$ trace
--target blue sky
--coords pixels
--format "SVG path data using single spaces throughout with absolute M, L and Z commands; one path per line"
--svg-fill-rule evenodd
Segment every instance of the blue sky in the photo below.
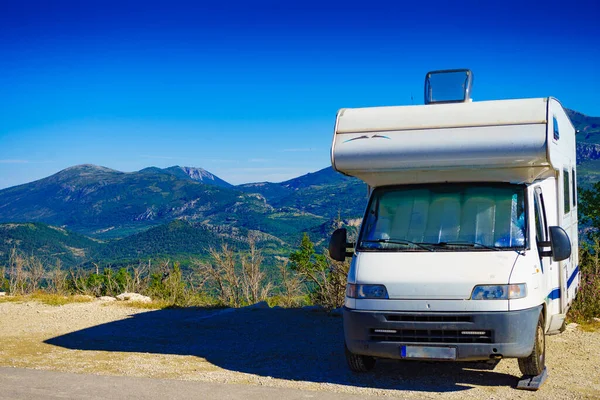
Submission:
M 551 96 L 558 97 L 565 106 L 590 115 L 600 116 L 600 4 L 578 1 L 563 2 L 487 1 L 438 2 L 266 1 L 240 2 L 224 1 L 49 1 L 0 1 L 0 189 L 38 179 L 75 164 L 92 163 L 128 172 L 146 167 L 180 165 L 202 167 L 234 184 L 257 181 L 280 181 L 327 167 L 335 112 L 342 107 L 421 104 L 424 73 L 433 69 L 471 68 L 475 75 L 473 100 Z

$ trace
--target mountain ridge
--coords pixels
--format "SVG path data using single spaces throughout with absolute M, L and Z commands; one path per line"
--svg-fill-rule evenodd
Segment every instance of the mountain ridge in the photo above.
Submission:
M 166 168 L 148 167 L 136 172 L 122 172 L 99 166 L 85 164 L 68 168 L 46 178 L 28 184 L 0 190 L 0 223 L 19 222 L 35 222 L 61 227 L 77 233 L 103 239 L 124 238 L 179 220 L 186 221 L 198 228 L 223 230 L 240 229 L 245 232 L 253 229 L 285 247 L 293 246 L 303 231 L 316 236 L 320 226 L 335 218 L 340 210 L 331 211 L 332 201 L 342 186 L 351 192 L 354 187 L 364 188 L 364 184 L 356 179 L 340 176 L 329 167 L 319 171 L 281 183 L 265 183 L 265 188 L 274 188 L 275 194 L 231 185 L 203 169 L 177 166 Z M 348 211 L 348 218 L 362 212 L 363 204 Z M 208 177 L 211 183 L 197 181 Z M 365 198 L 366 190 L 358 190 Z

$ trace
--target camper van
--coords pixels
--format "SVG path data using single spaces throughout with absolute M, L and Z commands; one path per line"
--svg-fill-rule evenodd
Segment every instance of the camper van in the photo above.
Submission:
M 335 230 L 328 248 L 333 259 L 342 261 L 351 256 L 343 316 L 347 363 L 352 371 L 365 372 L 374 367 L 377 359 L 472 361 L 486 361 L 493 365 L 503 358 L 517 358 L 521 372 L 527 376 L 539 376 L 545 369 L 545 336 L 563 331 L 566 315 L 579 287 L 575 130 L 560 102 L 553 98 L 471 101 L 472 72 L 468 70 L 432 71 L 425 76 L 425 105 L 341 109 L 337 115 L 331 151 L 332 168 L 346 175 L 356 177 L 368 184 L 370 196 L 356 241 L 348 244 L 346 229 Z

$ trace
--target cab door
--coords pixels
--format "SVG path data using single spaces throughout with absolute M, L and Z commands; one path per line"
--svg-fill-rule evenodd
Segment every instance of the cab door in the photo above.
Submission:
M 544 194 L 541 186 L 535 186 L 533 196 L 535 232 L 535 237 L 540 269 L 542 276 L 542 286 L 547 295 L 545 301 L 550 315 L 556 314 L 560 313 L 560 281 L 558 273 L 558 263 L 552 261 L 552 257 L 543 257 L 541 252 L 547 249 L 542 248 L 541 243 L 549 241 L 548 216 L 546 209 L 546 205 L 544 201 Z

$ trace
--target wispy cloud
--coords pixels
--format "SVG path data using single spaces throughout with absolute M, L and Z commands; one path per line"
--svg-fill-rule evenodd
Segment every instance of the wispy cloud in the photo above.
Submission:
M 29 163 L 29 160 L 15 159 L 0 159 L 0 164 L 22 164 Z

